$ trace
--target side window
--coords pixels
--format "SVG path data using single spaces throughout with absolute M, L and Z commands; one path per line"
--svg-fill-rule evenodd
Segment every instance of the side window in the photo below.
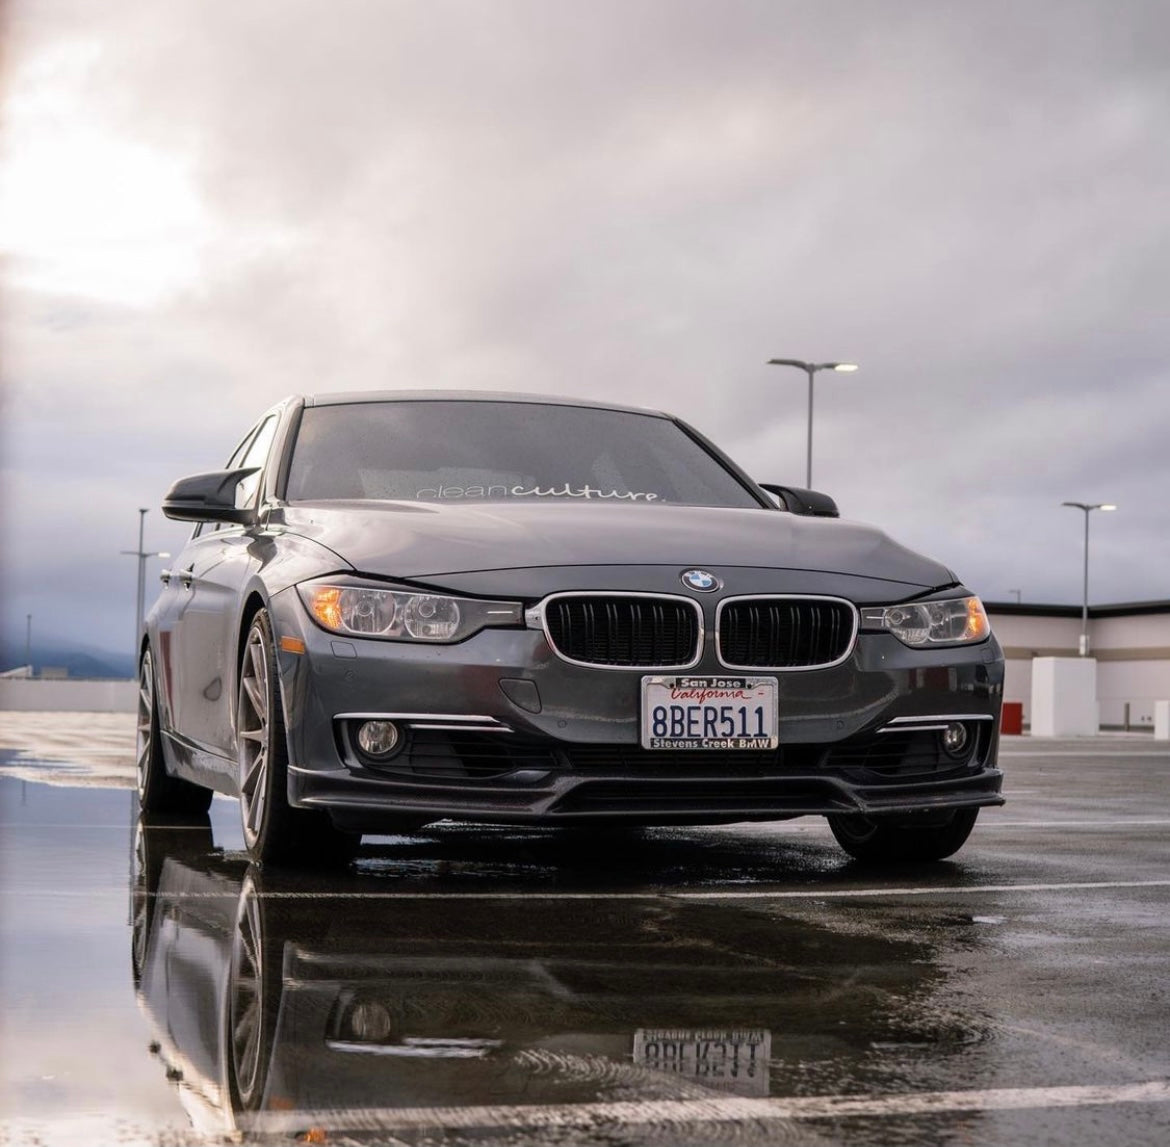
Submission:
M 256 428 L 254 427 L 248 433 L 236 448 L 232 455 L 224 466 L 225 470 L 233 469 L 242 465 L 242 460 L 249 445 L 255 436 Z
M 240 468 L 259 467 L 256 473 L 240 482 L 237 490 L 236 503 L 238 507 L 247 507 L 254 503 L 262 481 L 264 468 L 277 427 L 277 419 L 274 414 L 265 420 L 246 449 L 241 460 L 234 464 Z

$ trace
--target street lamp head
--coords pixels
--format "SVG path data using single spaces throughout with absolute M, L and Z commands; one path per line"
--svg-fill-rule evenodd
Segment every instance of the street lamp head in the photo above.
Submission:
M 1118 507 L 1114 504 L 1102 504 L 1094 508 L 1107 512 L 1117 510 Z
M 816 363 L 784 358 L 768 359 L 768 365 L 780 365 L 793 367 L 803 371 L 807 374 L 808 396 L 808 419 L 805 487 L 812 487 L 813 400 L 814 380 L 816 372 L 827 370 L 838 372 L 851 372 L 859 369 L 855 363 L 841 362 Z
M 827 370 L 846 373 L 855 371 L 859 369 L 858 364 L 849 362 L 833 362 L 817 363 L 801 360 L 776 358 L 768 360 L 768 365 L 784 365 L 794 367 L 812 373 Z
M 1094 510 L 1109 511 L 1115 511 L 1118 507 L 1114 504 L 1090 504 L 1073 501 L 1064 501 L 1060 505 L 1079 509 L 1087 513 Z

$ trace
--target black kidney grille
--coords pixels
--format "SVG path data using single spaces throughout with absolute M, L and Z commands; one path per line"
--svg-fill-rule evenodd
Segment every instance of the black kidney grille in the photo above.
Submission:
M 727 666 L 759 668 L 802 668 L 833 663 L 843 658 L 848 651 L 854 635 L 854 611 L 848 603 L 817 599 L 750 599 L 727 603 L 722 610 L 719 623 L 720 658 Z
M 555 600 L 547 604 L 545 614 L 549 637 L 558 653 L 571 660 L 600 666 L 662 668 L 687 666 L 696 659 L 700 634 L 700 620 L 697 610 L 685 602 L 662 598 L 583 595 Z

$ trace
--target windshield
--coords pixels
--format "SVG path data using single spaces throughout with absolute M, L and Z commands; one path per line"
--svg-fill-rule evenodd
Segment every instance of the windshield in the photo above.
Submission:
M 425 502 L 596 502 L 639 504 L 659 503 L 758 508 L 760 504 L 737 478 L 670 419 L 641 413 L 533 403 L 440 400 L 367 403 L 310 407 L 304 411 L 291 462 L 287 491 L 289 501 L 336 499 L 387 499 Z

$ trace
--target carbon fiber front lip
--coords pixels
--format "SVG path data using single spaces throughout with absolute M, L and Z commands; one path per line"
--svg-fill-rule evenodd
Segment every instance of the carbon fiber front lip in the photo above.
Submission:
M 837 775 L 807 773 L 754 778 L 670 777 L 632 777 L 627 773 L 603 775 L 560 774 L 534 785 L 509 787 L 500 783 L 461 783 L 458 788 L 434 782 L 358 777 L 344 770 L 298 775 L 299 804 L 328 810 L 339 823 L 361 824 L 364 831 L 376 832 L 378 820 L 407 816 L 506 824 L 558 824 L 604 820 L 663 825 L 782 819 L 805 815 L 859 814 L 877 816 L 1003 804 L 1001 771 L 987 767 L 965 777 L 901 784 L 859 785 Z

